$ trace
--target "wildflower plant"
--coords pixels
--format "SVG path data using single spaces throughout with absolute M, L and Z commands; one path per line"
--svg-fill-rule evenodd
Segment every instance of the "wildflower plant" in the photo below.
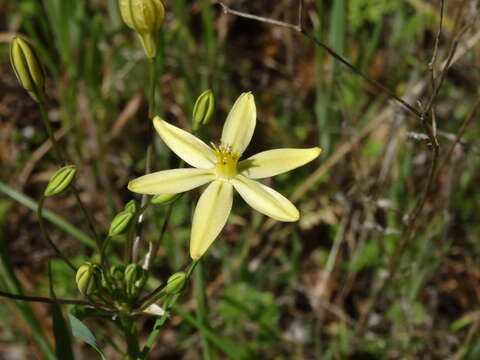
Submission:
M 168 147 L 192 168 L 166 170 L 147 174 L 131 181 L 127 186 L 132 192 L 142 194 L 141 200 L 131 200 L 113 217 L 108 230 L 101 231 L 83 202 L 75 183 L 82 165 L 74 164 L 60 146 L 52 131 L 45 88 L 45 72 L 33 45 L 25 38 L 17 36 L 12 40 L 10 55 L 13 68 L 20 83 L 38 104 L 44 125 L 53 147 L 58 167 L 45 189 L 38 206 L 38 215 L 43 236 L 73 272 L 78 291 L 85 300 L 48 298 L 42 300 L 55 304 L 77 305 L 76 314 L 83 308 L 95 309 L 97 315 L 107 316 L 124 331 L 126 345 L 125 359 L 146 359 L 152 345 L 140 349 L 135 317 L 143 313 L 158 317 L 155 329 L 159 329 L 165 322 L 173 304 L 187 286 L 193 271 L 201 258 L 221 232 L 231 212 L 235 189 L 252 208 L 276 220 L 290 222 L 298 221 L 300 215 L 298 210 L 287 198 L 258 180 L 293 170 L 317 158 L 321 151 L 317 146 L 307 149 L 281 149 L 265 151 L 245 159 L 240 159 L 252 138 L 257 118 L 255 101 L 252 92 L 245 92 L 236 100 L 225 121 L 220 142 L 208 145 L 197 137 L 155 116 L 155 104 L 157 36 L 165 17 L 165 10 L 161 0 L 119 0 L 118 4 L 124 21 L 140 38 L 149 65 L 149 112 L 153 120 L 152 125 Z M 207 184 L 196 206 L 191 223 L 190 256 L 193 262 L 183 271 L 177 271 L 155 288 L 148 286 L 151 270 L 164 234 L 165 226 L 159 240 L 141 252 L 141 225 L 146 211 L 151 205 L 167 207 L 166 226 L 172 209 L 182 193 Z M 43 210 L 46 200 L 63 195 L 69 191 L 73 192 L 87 222 L 97 251 L 91 258 L 78 266 L 62 252 L 52 239 L 44 222 Z M 215 115 L 216 103 L 212 90 L 205 90 L 196 100 L 192 115 L 192 127 L 196 133 L 200 129 L 207 130 Z M 124 239 L 124 256 L 121 260 L 109 250 L 113 237 Z M 87 327 L 75 318 L 71 322 L 75 335 L 79 333 L 78 326 Z M 99 350 L 91 341 L 92 337 L 78 336 Z M 29 296 L 11 295 L 22 300 L 31 300 Z M 155 340 L 159 331 L 152 333 L 149 343 Z M 150 144 L 146 151 L 148 159 L 153 150 Z
M 235 191 L 254 210 L 274 220 L 282 222 L 297 222 L 301 215 L 296 206 L 286 197 L 260 181 L 296 169 L 318 158 L 323 150 L 317 146 L 306 148 L 284 148 L 262 151 L 246 158 L 242 158 L 252 139 L 257 123 L 257 110 L 253 92 L 244 92 L 235 100 L 225 120 L 219 141 L 207 143 L 199 137 L 199 133 L 209 133 L 216 113 L 217 102 L 213 91 L 209 89 L 202 92 L 195 101 L 188 102 L 194 104 L 191 119 L 191 133 L 162 119 L 156 112 L 155 95 L 158 82 L 156 58 L 159 52 L 158 35 L 164 25 L 166 9 L 160 0 L 119 0 L 118 5 L 123 22 L 139 36 L 149 70 L 148 87 L 148 126 L 155 130 L 166 146 L 181 159 L 178 168 L 150 172 L 153 145 L 149 142 L 145 147 L 145 174 L 126 183 L 133 199 L 123 204 L 111 218 L 110 224 L 100 227 L 84 203 L 75 182 L 81 173 L 82 164 L 74 164 L 67 151 L 63 151 L 52 130 L 45 87 L 47 75 L 32 43 L 22 36 L 15 36 L 11 42 L 10 57 L 13 69 L 20 84 L 38 105 L 42 120 L 54 153 L 57 168 L 38 201 L 37 213 L 43 237 L 70 269 L 81 299 L 57 299 L 51 285 L 52 298 L 42 298 L 11 294 L 1 294 L 18 300 L 41 301 L 56 305 L 69 304 L 77 307 L 70 312 L 78 314 L 87 310 L 99 317 L 109 319 L 123 332 L 126 345 L 123 354 L 125 359 L 146 359 L 160 330 L 165 324 L 180 295 L 188 288 L 195 268 L 198 282 L 203 282 L 200 262 L 226 225 L 232 210 Z M 56 245 L 46 227 L 44 213 L 45 201 L 72 192 L 90 231 L 89 239 L 95 249 L 93 256 L 78 265 Z M 163 279 L 156 279 L 153 269 L 169 223 L 171 214 L 182 194 L 204 186 L 192 216 L 187 218 L 190 238 L 189 251 L 191 262 L 182 268 L 173 270 Z M 151 206 L 163 206 L 165 210 L 162 227 L 155 235 L 155 241 L 146 241 L 142 223 L 148 219 L 147 212 Z M 137 327 L 138 315 L 156 316 L 155 324 L 145 346 L 141 349 Z M 302 28 L 302 5 L 301 1 L 299 25 L 274 22 L 309 36 Z M 322 45 L 335 58 L 358 74 L 362 73 L 328 47 Z M 424 115 L 391 92 L 386 93 L 416 115 Z M 113 239 L 122 244 L 123 254 L 116 253 L 112 246 Z M 431 125 L 431 143 L 435 145 L 435 126 Z M 82 337 L 94 347 L 93 335 Z M 362 75 L 368 81 L 384 90 L 382 85 Z M 80 325 L 78 319 L 71 322 L 73 327 Z

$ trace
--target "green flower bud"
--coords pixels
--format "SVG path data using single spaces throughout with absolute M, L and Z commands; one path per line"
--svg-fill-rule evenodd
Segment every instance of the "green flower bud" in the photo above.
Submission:
M 153 196 L 151 200 L 151 203 L 158 205 L 168 205 L 174 202 L 178 199 L 184 194 L 182 193 L 178 193 L 180 194 L 161 194 Z
M 127 228 L 131 221 L 134 216 L 135 215 L 128 211 L 123 211 L 119 213 L 118 213 L 112 221 L 110 226 L 108 235 L 110 236 L 114 236 L 122 234 Z
M 165 12 L 164 6 L 160 0 L 119 0 L 119 4 L 121 15 L 126 25 L 138 33 L 147 56 L 151 58 L 155 57 L 157 51 L 156 38 L 156 34 L 164 22 Z
M 135 200 L 131 200 L 125 205 L 124 210 L 129 212 L 133 214 L 135 214 L 136 213 L 138 209 L 137 204 Z
M 144 286 L 147 280 L 148 275 L 147 271 L 137 264 L 130 264 L 125 267 L 124 275 L 126 290 L 127 295 L 133 297 L 138 295 L 140 291 Z
M 215 108 L 215 99 L 212 90 L 206 90 L 198 97 L 194 106 L 192 117 L 193 123 L 193 129 L 196 130 L 202 126 L 208 124 L 212 119 L 214 114 Z
M 45 189 L 44 194 L 45 197 L 49 197 L 57 195 L 61 193 L 67 189 L 72 183 L 76 174 L 76 166 L 72 165 L 68 165 L 63 167 L 56 171 L 49 181 L 48 185 Z
M 170 295 L 172 295 L 177 294 L 181 292 L 185 286 L 187 278 L 186 273 L 182 272 L 177 272 L 169 277 L 167 284 L 165 288 L 165 292 Z
M 10 61 L 18 80 L 22 86 L 30 95 L 35 101 L 40 102 L 42 96 L 44 91 L 44 72 L 33 47 L 30 43 L 20 36 L 15 36 L 12 41 L 10 48 Z
M 100 266 L 97 264 L 88 262 L 78 268 L 76 275 L 76 281 L 79 291 L 85 296 L 89 296 L 93 294 L 99 286 L 101 282 L 102 274 Z
M 113 279 L 118 280 L 123 280 L 125 268 L 125 266 L 121 265 L 112 265 L 110 269 L 110 275 Z

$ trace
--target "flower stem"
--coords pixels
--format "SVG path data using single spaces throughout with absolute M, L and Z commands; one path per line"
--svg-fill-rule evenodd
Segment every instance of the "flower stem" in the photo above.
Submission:
M 156 110 L 155 101 L 156 79 L 156 57 L 148 58 L 149 85 L 148 92 L 148 107 L 149 111 L 148 114 L 150 120 L 154 117 Z M 137 262 L 139 251 L 141 238 L 142 226 L 144 218 L 142 213 L 137 219 L 137 224 L 136 231 L 133 233 L 135 237 L 134 239 L 130 239 L 131 243 L 129 244 L 130 248 L 129 251 L 131 255 L 130 258 L 133 262 Z M 146 156 L 146 174 L 150 173 L 151 162 L 152 164 L 153 150 L 151 142 L 147 147 Z M 141 198 L 141 207 L 144 207 L 147 203 L 148 196 L 144 194 Z
M 194 275 L 195 277 L 194 288 L 196 303 L 196 315 L 197 321 L 207 328 L 209 328 L 208 320 L 207 315 L 207 301 L 205 285 L 205 275 L 202 264 L 200 262 L 195 269 Z M 205 335 L 205 333 L 201 332 L 202 341 L 203 359 L 208 360 L 212 360 L 212 352 L 211 345 L 208 339 Z
M 149 102 L 149 118 L 152 119 L 155 114 L 156 110 L 155 103 L 156 78 L 156 64 L 155 59 L 157 58 L 153 57 L 155 58 L 148 58 L 149 76 L 149 92 L 148 96 Z
M 54 136 L 53 131 L 51 126 L 46 108 L 46 103 L 44 99 L 41 99 L 39 103 L 42 121 L 45 128 L 48 136 L 52 144 L 53 150 L 57 159 L 61 166 L 65 166 L 65 162 L 61 152 L 60 152 L 58 144 Z
M 124 316 L 119 318 L 122 326 L 126 341 L 127 345 L 127 355 L 126 359 L 131 360 L 135 360 L 139 358 L 140 352 L 136 322 L 134 318 L 129 316 Z
M 54 304 L 60 304 L 81 305 L 90 306 L 91 304 L 86 301 L 74 299 L 67 299 L 53 298 L 34 296 L 30 296 L 8 293 L 9 292 L 0 291 L 0 297 L 3 297 L 15 300 L 31 302 L 38 302 Z
M 56 140 L 51 127 L 48 115 L 46 108 L 46 100 L 42 97 L 39 103 L 42 121 L 52 145 L 55 154 L 60 166 L 64 166 L 66 163 L 59 146 Z M 86 219 L 94 239 L 95 240 L 99 250 L 101 249 L 101 243 L 99 239 L 92 219 L 83 202 L 80 197 L 78 189 L 73 184 L 72 188 L 76 199 Z
M 46 197 L 42 194 L 38 204 L 37 213 L 42 234 L 47 241 L 55 251 L 64 261 L 74 272 L 76 272 L 76 268 L 71 262 L 61 251 L 55 244 L 50 237 L 45 225 L 44 219 L 42 215 L 44 201 Z

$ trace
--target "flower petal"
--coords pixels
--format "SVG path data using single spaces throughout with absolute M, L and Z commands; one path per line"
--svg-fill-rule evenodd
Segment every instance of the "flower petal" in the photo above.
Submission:
M 133 192 L 152 195 L 161 194 L 172 194 L 187 191 L 202 185 L 214 179 L 215 176 L 212 170 L 185 168 L 187 169 L 177 169 L 161 171 L 142 176 L 129 182 L 128 189 Z
M 278 149 L 261 152 L 245 160 L 239 162 L 238 166 L 242 174 L 252 179 L 259 179 L 274 176 L 291 170 L 301 166 L 313 160 L 318 157 L 322 150 L 317 147 L 306 149 Z
M 253 135 L 256 123 L 256 109 L 253 95 L 249 91 L 248 93 L 244 93 L 237 99 L 229 113 L 223 128 L 221 140 L 223 144 L 232 146 L 232 151 L 240 156 L 248 145 Z
M 195 168 L 208 169 L 213 167 L 216 159 L 214 151 L 202 141 L 195 136 L 175 126 L 168 123 L 157 116 L 156 116 L 153 121 L 155 128 L 162 139 L 170 149 L 187 163 Z
M 229 182 L 219 181 L 213 181 L 202 194 L 199 200 L 194 213 L 192 225 L 192 229 L 190 247 L 190 255 L 193 260 L 198 260 L 206 251 L 216 238 L 226 223 L 231 210 L 233 199 L 233 187 Z
M 231 180 L 232 184 L 242 197 L 251 207 L 268 216 L 280 221 L 291 222 L 299 220 L 299 212 L 295 206 L 286 198 L 282 195 L 274 190 L 256 181 L 251 180 L 241 175 L 236 175 L 238 176 Z

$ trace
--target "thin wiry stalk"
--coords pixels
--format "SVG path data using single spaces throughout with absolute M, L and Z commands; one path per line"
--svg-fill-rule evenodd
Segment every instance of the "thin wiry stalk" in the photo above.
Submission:
M 418 118 L 422 118 L 422 113 L 417 109 L 399 97 L 392 91 L 377 81 L 366 75 L 347 60 L 336 52 L 330 47 L 318 39 L 303 27 L 303 23 L 293 24 L 273 19 L 235 10 L 232 9 L 221 1 L 216 1 L 222 8 L 224 12 L 241 17 L 246 18 L 265 23 L 286 28 L 298 32 L 307 38 L 319 47 L 323 48 L 325 50 L 334 58 L 370 84 L 384 92 L 390 97 L 398 102 L 407 110 Z M 303 4 L 298 7 L 303 10 Z M 301 19 L 300 13 L 298 18 Z
M 46 110 L 46 100 L 42 97 L 39 103 L 42 121 L 47 132 L 49 138 L 52 144 L 53 149 L 55 153 L 60 166 L 65 166 L 66 163 L 59 146 L 53 134 L 49 119 L 48 114 Z M 85 218 L 86 218 L 89 228 L 97 245 L 98 249 L 101 249 L 101 243 L 95 228 L 94 222 L 80 197 L 78 189 L 72 184 L 72 190 Z
M 62 304 L 79 305 L 90 306 L 90 303 L 84 300 L 70 299 L 52 298 L 36 296 L 30 296 L 15 294 L 7 293 L 9 292 L 0 291 L 0 297 L 3 297 L 15 300 L 31 302 L 37 302 L 53 304 Z
M 52 240 L 47 230 L 46 231 L 46 226 L 42 214 L 45 197 L 43 193 L 39 201 L 38 206 L 37 213 L 41 230 L 43 236 L 54 250 L 71 269 L 75 272 L 77 271 L 76 267 L 73 264 L 63 253 L 56 245 Z

